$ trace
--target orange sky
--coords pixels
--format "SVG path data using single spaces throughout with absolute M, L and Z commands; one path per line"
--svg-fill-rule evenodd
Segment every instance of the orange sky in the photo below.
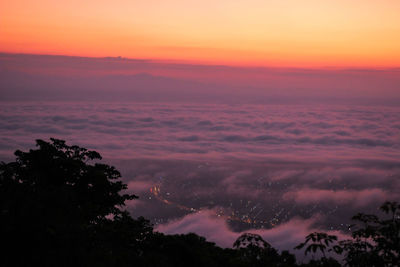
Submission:
M 307 67 L 400 67 L 400 0 L 204 0 L 116 0 L 112 1 L 98 0 L 56 0 L 0 0 L 0 51 L 7 52 L 74 55 L 81 56 L 117 56 L 163 60 L 171 60 L 220 64 Z

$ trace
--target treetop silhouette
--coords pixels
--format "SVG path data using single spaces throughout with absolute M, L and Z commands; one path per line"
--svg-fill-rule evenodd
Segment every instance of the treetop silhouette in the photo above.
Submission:
M 15 154 L 16 158 L 15 162 L 5 163 L 0 163 L 0 205 L 1 211 L 0 218 L 2 225 L 1 231 L 3 239 L 8 241 L 7 249 L 11 252 L 24 250 L 29 253 L 23 257 L 28 262 L 40 261 L 41 253 L 47 252 L 45 257 L 53 259 L 67 257 L 78 259 L 85 253 L 90 254 L 94 247 L 99 245 L 100 236 L 98 230 L 114 217 L 116 221 L 127 220 L 127 212 L 121 209 L 127 201 L 138 197 L 128 194 L 119 194 L 128 186 L 120 181 L 121 175 L 114 167 L 97 162 L 102 159 L 99 153 L 76 146 L 68 146 L 64 141 L 51 138 L 49 142 L 37 140 L 37 149 L 32 149 L 27 152 L 17 150 Z M 67 251 L 73 255 L 64 255 L 63 250 Z
M 0 266 L 203 266 L 341 266 L 335 258 L 327 257 L 328 253 L 340 254 L 346 266 L 397 266 L 400 261 L 400 205 L 395 202 L 386 202 L 380 209 L 387 215 L 383 218 L 373 215 L 360 213 L 353 217 L 356 223 L 353 227 L 352 239 L 338 241 L 336 236 L 315 232 L 307 236 L 305 241 L 295 248 L 300 249 L 305 248 L 305 254 L 322 252 L 323 257 L 305 264 L 298 265 L 294 255 L 286 251 L 279 252 L 259 235 L 245 232 L 233 243 L 233 248 L 221 248 L 194 233 L 183 235 L 166 235 L 153 231 L 152 225 L 142 217 L 135 219 L 124 209 L 125 201 L 137 198 L 135 195 L 122 193 L 128 186 L 121 181 L 121 173 L 112 166 L 100 163 L 101 157 L 99 153 L 76 146 L 68 146 L 65 141 L 51 138 L 49 142 L 37 140 L 37 148 L 25 152 L 15 151 L 16 161 L 7 163 L 0 162 L 0 235 L 3 246 L 0 259 Z

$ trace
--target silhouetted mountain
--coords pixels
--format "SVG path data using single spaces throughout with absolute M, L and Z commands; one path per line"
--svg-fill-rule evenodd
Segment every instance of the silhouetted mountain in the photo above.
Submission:
M 214 93 L 215 87 L 191 81 L 181 80 L 158 76 L 142 73 L 134 75 L 112 75 L 83 77 L 75 76 L 68 76 L 46 75 L 42 74 L 34 75 L 21 72 L 9 71 L 1 71 L 0 76 L 1 99 L 6 100 L 92 100 L 107 101 L 112 100 L 156 101 L 158 100 L 171 101 L 196 100 L 196 98 L 205 98 L 210 97 Z
M 398 89 L 400 78 L 398 69 L 345 69 L 341 70 L 327 69 L 293 69 L 220 66 L 161 62 L 120 58 L 96 58 L 61 56 L 13 54 L 0 53 L 0 100 L 57 100 L 70 101 L 74 100 L 129 101 L 207 102 L 239 103 L 297 103 L 386 104 L 398 105 L 400 96 Z

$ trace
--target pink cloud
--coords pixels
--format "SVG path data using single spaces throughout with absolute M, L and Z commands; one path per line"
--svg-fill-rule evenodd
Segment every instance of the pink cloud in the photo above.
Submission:
M 245 232 L 255 233 L 260 235 L 274 247 L 283 250 L 293 250 L 293 247 L 304 241 L 305 236 L 311 232 L 321 230 L 314 227 L 315 223 L 322 219 L 321 215 L 316 215 L 309 219 L 303 219 L 296 217 L 271 229 L 250 229 L 243 232 L 235 232 L 230 229 L 224 217 L 217 217 L 214 211 L 210 210 L 203 210 L 200 212 L 190 214 L 166 224 L 158 225 L 155 230 L 167 234 L 178 234 L 195 233 L 204 237 L 222 247 L 231 247 L 234 242 L 239 236 Z M 327 231 L 330 233 L 345 238 L 346 236 L 337 231 Z
M 199 235 L 204 236 L 210 241 L 214 242 L 219 245 L 223 247 L 232 247 L 233 242 L 235 241 L 238 236 L 238 234 L 230 230 L 225 220 L 219 219 L 215 216 L 215 212 L 211 210 L 203 210 L 199 212 L 187 215 L 182 218 L 163 225 L 158 225 L 156 228 L 157 231 L 162 232 L 168 234 L 184 234 L 193 232 Z
M 294 191 L 290 191 L 285 193 L 282 198 L 285 200 L 292 200 L 299 204 L 304 205 L 314 204 L 321 203 L 331 203 L 340 205 L 347 204 L 351 205 L 355 207 L 361 207 L 377 203 L 381 203 L 386 200 L 394 197 L 394 193 L 390 193 L 378 188 L 373 188 L 356 191 L 357 190 L 331 190 L 319 189 L 305 188 Z

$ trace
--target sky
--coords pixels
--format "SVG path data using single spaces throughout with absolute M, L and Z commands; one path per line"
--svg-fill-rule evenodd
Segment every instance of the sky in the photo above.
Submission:
M 82 1 L 18 0 L 12 1 L 0 0 L 0 51 L 11 53 L 51 54 L 94 57 L 119 56 L 133 58 L 180 62 L 227 65 L 313 68 L 328 67 L 360 67 L 381 68 L 400 67 L 400 2 L 396 0 L 328 0 L 324 1 L 314 0 L 297 1 L 293 0 L 224 0 L 216 1 L 175 0 L 163 1 L 159 0 L 137 1 L 119 0 L 113 1 L 95 0 Z
M 164 62 L 110 57 L 101 58 L 37 55 L 0 53 L 0 101 L 90 101 L 99 102 L 115 101 L 200 103 L 281 104 L 338 104 L 400 106 L 400 68 L 394 69 L 351 68 L 327 69 L 249 67 Z
M 25 151 L 34 147 L 35 139 L 48 140 L 53 137 L 100 152 L 107 164 L 115 165 L 128 185 L 128 190 L 140 197 L 126 205 L 134 217 L 143 216 L 151 220 L 156 230 L 171 234 L 195 232 L 224 247 L 231 247 L 235 238 L 245 231 L 258 233 L 278 249 L 293 249 L 311 231 L 327 231 L 344 237 L 348 235 L 351 216 L 359 212 L 375 213 L 384 200 L 399 200 L 400 193 L 400 0 L 202 0 L 174 0 L 56 1 L 0 0 L 0 161 L 11 161 L 16 148 Z

